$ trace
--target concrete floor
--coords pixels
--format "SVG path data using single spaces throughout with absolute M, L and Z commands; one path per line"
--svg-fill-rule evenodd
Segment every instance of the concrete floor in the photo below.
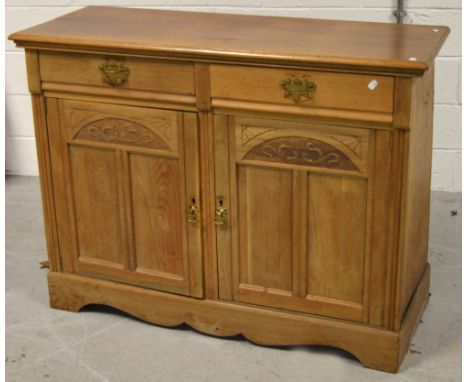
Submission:
M 58 381 L 62 382 L 85 381 L 132 381 L 224 381 L 269 381 L 361 381 L 419 381 L 461 381 L 461 194 L 433 193 L 431 214 L 430 261 L 432 265 L 432 296 L 409 352 L 398 374 L 394 375 L 363 368 L 354 358 L 342 351 L 330 348 L 312 347 L 267 348 L 254 345 L 241 338 L 221 339 L 200 334 L 186 327 L 170 329 L 144 323 L 112 309 L 91 308 L 79 313 L 70 313 L 49 308 L 46 281 L 47 269 L 39 269 L 39 262 L 46 259 L 46 253 L 38 178 L 30 177 L 6 177 L 6 381 Z

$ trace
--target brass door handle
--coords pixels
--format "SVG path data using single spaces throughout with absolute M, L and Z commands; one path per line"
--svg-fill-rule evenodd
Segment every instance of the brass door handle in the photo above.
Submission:
M 217 199 L 218 203 L 218 207 L 215 210 L 215 216 L 214 221 L 216 225 L 224 225 L 226 222 L 228 218 L 228 212 L 227 208 L 224 207 L 224 201 L 222 197 L 218 197 Z
M 280 82 L 280 86 L 284 91 L 284 98 L 290 98 L 295 103 L 300 103 L 302 96 L 309 101 L 312 97 L 312 93 L 316 91 L 317 85 L 305 78 L 302 79 L 294 77 L 290 77 Z
M 195 198 L 192 198 L 191 204 L 187 207 L 186 214 L 186 218 L 188 222 L 193 223 L 195 224 L 199 222 L 199 209 L 196 205 L 196 201 Z
M 126 82 L 130 73 L 130 69 L 122 64 L 114 61 L 110 61 L 99 65 L 99 69 L 103 75 L 103 78 L 106 83 L 111 86 L 117 86 L 121 85 Z

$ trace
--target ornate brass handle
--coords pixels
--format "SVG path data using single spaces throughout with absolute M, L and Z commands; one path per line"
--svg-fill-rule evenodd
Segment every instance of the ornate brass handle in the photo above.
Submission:
M 111 86 L 117 86 L 121 85 L 126 82 L 130 73 L 130 69 L 122 64 L 114 61 L 110 61 L 99 65 L 100 72 L 102 72 L 104 81 Z
M 292 99 L 294 103 L 300 103 L 302 96 L 309 101 L 312 97 L 312 93 L 316 91 L 317 85 L 305 78 L 301 79 L 294 77 L 290 77 L 280 82 L 280 86 L 284 91 L 284 97 Z
M 216 225 L 224 225 L 226 222 L 228 218 L 228 210 L 223 206 L 224 202 L 223 197 L 219 197 L 217 198 L 219 206 L 215 209 L 215 217 L 214 221 Z
M 191 204 L 187 207 L 186 214 L 187 221 L 195 224 L 199 222 L 199 209 L 196 205 L 196 201 L 195 198 L 192 198 Z

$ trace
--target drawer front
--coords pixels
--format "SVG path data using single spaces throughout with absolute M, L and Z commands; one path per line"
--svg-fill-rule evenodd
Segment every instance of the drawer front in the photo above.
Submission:
M 211 89 L 213 98 L 253 101 L 297 106 L 308 108 L 355 110 L 388 113 L 393 113 L 393 92 L 394 82 L 393 77 L 312 71 L 306 71 L 223 65 L 211 65 Z
M 193 63 L 170 61 L 162 61 L 121 56 L 110 56 L 56 52 L 40 52 L 40 63 L 41 81 L 46 82 L 83 85 L 113 88 L 191 95 L 195 94 Z

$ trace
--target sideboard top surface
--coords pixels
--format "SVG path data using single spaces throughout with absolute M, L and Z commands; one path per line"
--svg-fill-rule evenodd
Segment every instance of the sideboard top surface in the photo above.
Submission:
M 9 38 L 15 41 L 19 46 L 40 48 L 106 52 L 230 62 L 240 62 L 287 66 L 299 66 L 408 75 L 420 75 L 426 70 L 440 49 L 449 32 L 449 28 L 444 26 L 401 25 L 395 24 L 261 16 L 137 9 L 96 6 L 81 9 L 53 20 L 13 34 Z

